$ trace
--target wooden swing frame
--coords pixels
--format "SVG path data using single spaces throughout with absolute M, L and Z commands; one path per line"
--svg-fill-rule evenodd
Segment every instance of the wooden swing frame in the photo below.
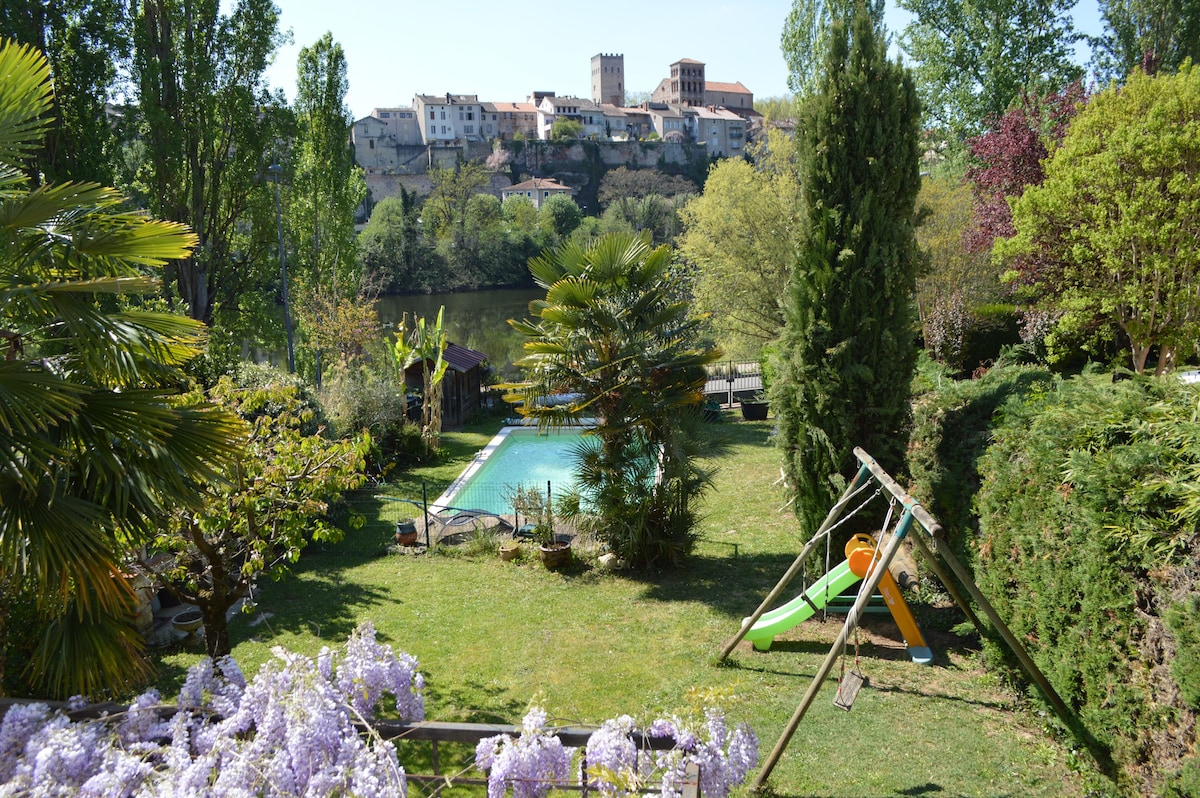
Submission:
M 808 555 L 839 521 L 854 496 L 873 479 L 904 507 L 903 513 L 847 616 L 839 635 L 814 677 L 801 701 L 757 775 L 753 791 L 758 792 L 764 785 L 833 668 L 847 640 L 903 540 L 915 525 L 917 531 L 911 536 L 914 546 L 964 614 L 982 634 L 986 633 L 982 623 L 938 559 L 939 555 L 1016 657 L 1022 669 L 1043 695 L 1061 720 L 1071 729 L 1088 737 L 1077 719 L 978 587 L 967 570 L 952 552 L 942 526 L 918 503 L 864 450 L 855 446 L 854 453 L 860 464 L 857 474 L 788 570 L 751 616 L 745 619 L 739 632 L 727 642 L 717 661 L 724 661 L 762 615 L 770 609 L 801 569 Z M 1086 738 L 1087 746 L 1104 770 L 1105 763 Z

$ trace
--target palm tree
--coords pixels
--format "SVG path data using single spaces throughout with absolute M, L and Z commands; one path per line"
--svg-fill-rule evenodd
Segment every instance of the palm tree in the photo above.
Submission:
M 691 546 L 695 517 L 692 503 L 708 483 L 708 474 L 696 465 L 694 445 L 700 438 L 683 430 L 703 401 L 704 366 L 720 357 L 719 350 L 698 344 L 698 318 L 692 316 L 678 276 L 672 272 L 670 247 L 652 248 L 644 234 L 608 234 L 585 246 L 571 242 L 529 263 L 536 283 L 547 290 L 546 299 L 530 303 L 536 321 L 509 322 L 527 337 L 520 365 L 527 381 L 512 387 L 512 395 L 523 400 L 523 411 L 545 428 L 595 416 L 600 422 L 579 452 L 583 492 L 596 512 L 596 527 L 604 542 L 621 558 L 638 565 L 677 561 Z M 546 401 L 554 395 L 575 395 L 565 404 Z
M 147 670 L 130 620 L 133 594 L 121 568 L 128 552 L 149 538 L 169 508 L 192 501 L 189 480 L 216 478 L 237 447 L 242 427 L 233 415 L 180 394 L 186 382 L 180 367 L 203 349 L 204 328 L 183 316 L 140 307 L 140 297 L 158 288 L 152 273 L 170 259 L 186 257 L 196 238 L 184 227 L 120 209 L 124 199 L 115 190 L 84 182 L 31 187 L 19 167 L 45 136 L 52 95 L 47 60 L 34 49 L 0 42 L 0 346 L 6 347 L 0 375 L 0 608 L 17 585 L 33 584 L 44 632 L 24 676 L 38 693 L 60 696 L 121 691 L 135 684 Z M 4 639 L 4 611 L 0 609 L 0 639 Z

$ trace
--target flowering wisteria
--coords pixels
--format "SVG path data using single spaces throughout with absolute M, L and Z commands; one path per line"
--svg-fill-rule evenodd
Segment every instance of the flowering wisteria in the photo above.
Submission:
M 755 733 L 743 723 L 730 733 L 723 712 L 715 706 L 705 706 L 704 719 L 697 730 L 679 718 L 656 719 L 647 730 L 648 736 L 674 739 L 674 746 L 665 750 L 638 751 L 629 736 L 633 730 L 633 720 L 626 716 L 607 722 L 589 738 L 586 753 L 590 783 L 608 797 L 622 796 L 656 783 L 662 798 L 680 798 L 689 763 L 699 767 L 701 795 L 707 798 L 725 798 L 732 787 L 743 782 L 749 770 L 758 764 L 758 742 Z
M 647 730 L 648 736 L 672 739 L 675 745 L 665 749 L 639 750 L 632 738 L 637 730 L 633 718 L 627 715 L 606 721 L 588 739 L 584 754 L 589 784 L 607 798 L 619 798 L 636 793 L 656 791 L 664 798 L 680 798 L 689 764 L 699 766 L 701 794 L 713 798 L 725 798 L 732 787 L 743 782 L 749 770 L 758 763 L 758 741 L 753 731 L 743 724 L 729 732 L 722 710 L 706 705 L 700 729 L 694 730 L 678 718 L 658 719 Z M 481 740 L 476 750 L 476 766 L 488 774 L 488 798 L 500 798 L 510 786 L 514 798 L 543 798 L 551 787 L 565 782 L 571 754 L 545 727 L 546 711 L 533 707 L 525 717 L 520 737 L 505 734 Z
M 478 768 L 488 773 L 488 798 L 502 798 L 507 787 L 512 787 L 513 798 L 543 798 L 552 787 L 564 783 L 568 777 L 570 764 L 574 750 L 563 746 L 560 740 L 545 728 L 547 714 L 541 708 L 531 708 L 523 720 L 522 731 L 518 738 L 503 734 L 482 739 L 477 745 L 475 761 Z
M 374 627 L 364 623 L 340 652 L 322 651 L 317 661 L 277 648 L 275 655 L 248 684 L 231 658 L 205 659 L 188 672 L 173 718 L 163 719 L 157 691 L 144 693 L 119 717 L 77 722 L 41 703 L 10 707 L 0 727 L 0 796 L 35 794 L 41 796 L 251 796 L 405 795 L 405 776 L 392 743 L 361 734 L 354 724 L 372 716 L 384 696 L 393 696 L 400 722 L 423 720 L 423 680 L 413 659 L 376 644 Z
M 361 729 L 381 714 L 402 723 L 424 720 L 424 682 L 415 659 L 376 642 L 374 627 L 363 623 L 340 650 L 323 649 L 315 659 L 276 648 L 273 657 L 248 683 L 232 658 L 206 659 L 190 669 L 174 707 L 164 707 L 157 690 L 146 691 L 119 714 L 80 721 L 40 703 L 11 706 L 0 724 L 0 797 L 21 795 L 189 798 L 235 796 L 406 795 L 406 775 L 393 744 Z M 663 750 L 637 750 L 634 719 L 626 715 L 605 722 L 588 740 L 584 754 L 588 780 L 605 798 L 619 798 L 635 792 L 657 791 L 664 798 L 680 798 L 687 766 L 699 765 L 702 795 L 723 798 L 757 763 L 757 738 L 743 725 L 730 732 L 721 711 L 707 704 L 695 729 L 678 718 L 657 720 L 646 729 L 647 736 L 669 738 L 674 746 Z M 567 784 L 575 750 L 565 746 L 547 725 L 546 711 L 535 707 L 525 716 L 520 736 L 503 734 L 481 740 L 475 751 L 475 765 L 488 774 L 488 798 L 543 798 L 553 787 Z

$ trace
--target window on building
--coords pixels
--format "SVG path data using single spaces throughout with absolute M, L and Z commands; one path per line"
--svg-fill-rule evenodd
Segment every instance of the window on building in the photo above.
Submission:
M 381 119 L 386 119 L 390 118 L 390 113 L 388 112 L 381 112 L 379 116 L 380 116 Z
M 440 113 L 440 118 L 443 120 L 447 119 L 446 118 L 446 112 L 447 111 L 443 110 Z
M 369 139 L 369 149 L 374 149 L 375 147 L 375 143 L 373 139 Z
M 430 119 L 432 120 L 436 118 L 435 115 L 435 111 L 431 110 L 430 111 Z
M 473 120 L 473 112 L 468 110 L 467 115 L 467 120 Z
M 441 129 L 441 133 L 444 135 L 448 133 L 447 126 L 442 125 Z
M 464 132 L 466 135 L 470 135 L 474 133 L 474 125 L 464 125 Z

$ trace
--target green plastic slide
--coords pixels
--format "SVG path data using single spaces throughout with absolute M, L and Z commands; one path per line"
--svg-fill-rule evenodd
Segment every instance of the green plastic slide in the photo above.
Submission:
M 811 617 L 815 610 L 823 608 L 827 600 L 837 595 L 861 579 L 850 570 L 849 561 L 843 561 L 810 587 L 807 591 L 781 607 L 764 613 L 746 634 L 744 638 L 751 641 L 755 649 L 762 651 L 768 650 L 777 635 L 790 629 Z

